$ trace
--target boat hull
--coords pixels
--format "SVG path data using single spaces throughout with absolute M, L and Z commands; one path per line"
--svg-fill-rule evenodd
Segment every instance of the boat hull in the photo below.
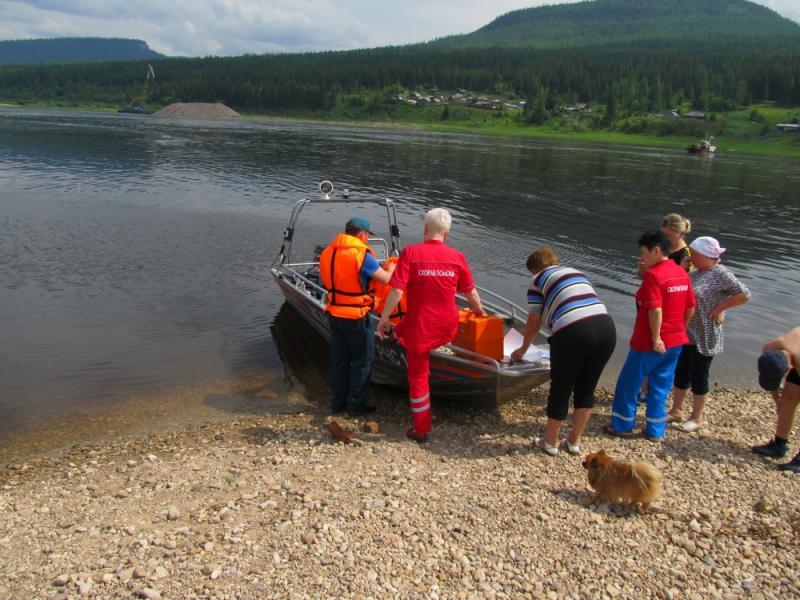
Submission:
M 494 361 L 481 362 L 460 357 L 451 352 L 436 351 L 431 353 L 430 382 L 431 395 L 433 399 L 449 399 L 475 406 L 494 407 L 549 381 L 549 369 L 523 373 L 512 370 L 503 372 Z M 407 389 L 407 363 L 404 346 L 394 341 L 376 338 L 374 367 L 371 379 L 373 383 Z M 277 274 L 276 280 L 286 300 L 309 325 L 328 343 L 330 338 L 327 319 L 315 297 L 298 288 Z M 377 315 L 371 316 L 377 325 Z

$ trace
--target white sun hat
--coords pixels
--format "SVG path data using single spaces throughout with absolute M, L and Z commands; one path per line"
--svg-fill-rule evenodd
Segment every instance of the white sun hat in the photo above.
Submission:
M 715 238 L 707 236 L 703 236 L 695 239 L 690 245 L 690 249 L 710 258 L 716 259 L 720 259 L 721 254 L 725 252 L 726 249 L 721 247 L 719 243 Z

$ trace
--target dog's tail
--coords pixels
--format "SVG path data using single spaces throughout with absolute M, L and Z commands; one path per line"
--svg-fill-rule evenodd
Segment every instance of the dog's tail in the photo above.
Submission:
M 645 462 L 637 462 L 632 465 L 632 475 L 642 490 L 643 494 L 641 500 L 649 504 L 657 500 L 661 493 L 663 477 L 661 473 L 652 464 Z

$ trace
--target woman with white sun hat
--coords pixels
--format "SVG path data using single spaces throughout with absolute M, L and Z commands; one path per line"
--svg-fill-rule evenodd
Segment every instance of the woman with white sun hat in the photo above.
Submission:
M 747 287 L 739 281 L 729 269 L 721 264 L 721 256 L 725 251 L 714 237 L 703 236 L 696 239 L 690 244 L 692 269 L 690 277 L 697 303 L 695 312 L 687 328 L 689 343 L 683 347 L 675 372 L 672 407 L 669 414 L 675 428 L 685 432 L 695 432 L 703 427 L 703 413 L 709 390 L 709 368 L 714 357 L 722 352 L 724 345 L 723 326 L 726 311 L 747 302 L 751 295 Z M 682 408 L 689 388 L 693 395 L 692 413 L 688 420 L 683 421 Z

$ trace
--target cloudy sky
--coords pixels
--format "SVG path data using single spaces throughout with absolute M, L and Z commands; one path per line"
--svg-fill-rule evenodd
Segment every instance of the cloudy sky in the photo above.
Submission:
M 21 39 L 70 36 L 121 37 L 143 39 L 154 49 L 167 55 L 190 56 L 358 48 L 423 41 L 446 35 L 473 31 L 499 15 L 516 9 L 573 0 L 373 0 L 0 0 L 0 39 Z M 784 16 L 800 22 L 800 0 L 756 0 Z

